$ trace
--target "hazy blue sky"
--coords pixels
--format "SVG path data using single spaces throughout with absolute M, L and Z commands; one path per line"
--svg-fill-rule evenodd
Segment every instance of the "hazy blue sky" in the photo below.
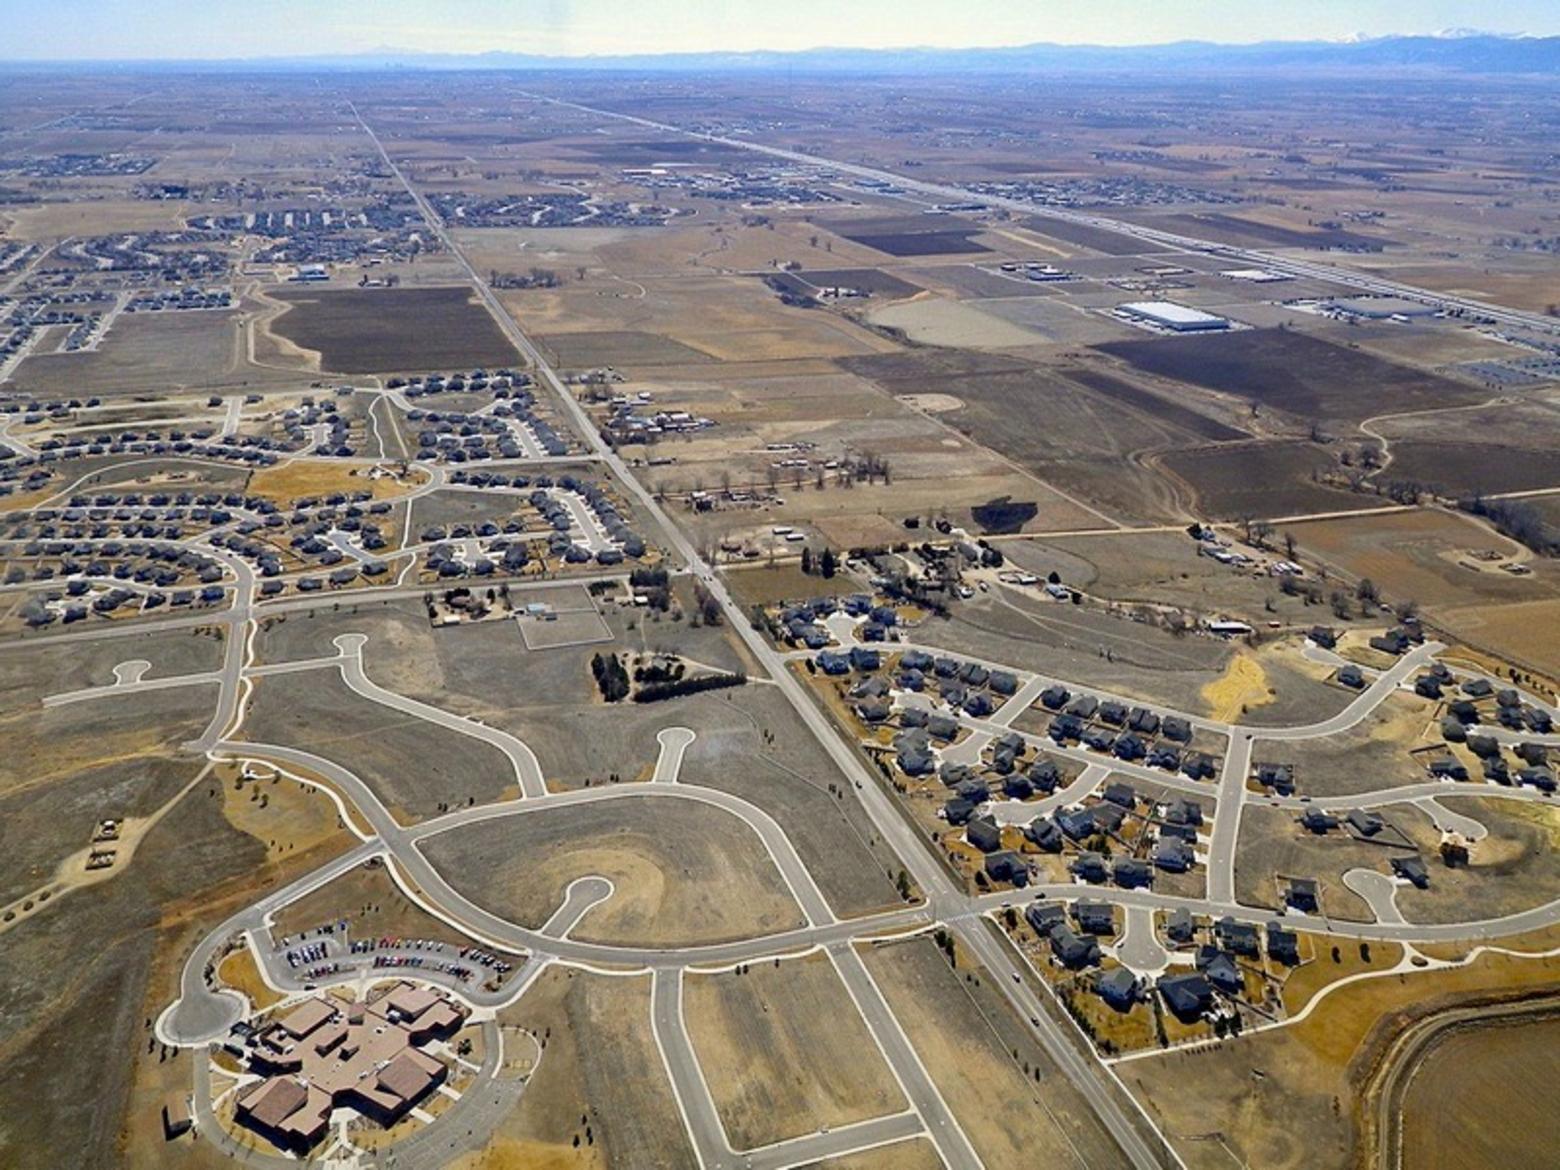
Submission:
M 450 52 L 508 51 L 574 55 L 722 49 L 1011 45 L 1041 41 L 1130 45 L 1178 40 L 1341 39 L 1353 34 L 1426 33 L 1457 27 L 1537 34 L 1560 34 L 1560 0 L 989 0 L 53 0 L 0 0 L 0 59 L 43 58 L 223 57 L 354 52 L 385 48 Z

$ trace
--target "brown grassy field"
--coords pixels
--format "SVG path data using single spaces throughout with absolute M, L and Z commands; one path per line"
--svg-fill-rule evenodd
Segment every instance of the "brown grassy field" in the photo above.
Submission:
M 1303 1022 L 1202 1049 L 1153 1056 L 1119 1065 L 1118 1072 L 1173 1142 L 1191 1170 L 1225 1170 L 1234 1162 L 1261 1170 L 1340 1170 L 1358 1165 L 1365 1156 L 1358 1148 L 1358 1093 L 1369 1078 L 1387 1042 L 1410 1022 L 1474 995 L 1516 995 L 1554 987 L 1560 982 L 1560 960 L 1485 955 L 1468 967 L 1455 970 L 1385 976 L 1348 985 L 1332 993 Z
M 985 1165 L 995 1170 L 1033 1166 L 1050 1161 L 1088 1166 L 1114 1165 L 1120 1155 L 1086 1103 L 1038 1051 L 1015 1060 L 1007 1037 L 998 1032 L 987 1012 L 992 1009 L 983 995 L 953 970 L 930 938 L 920 938 L 865 949 L 863 959 L 953 1113 Z M 971 978 L 985 980 L 979 970 Z
M 271 330 L 300 347 L 319 352 L 322 369 L 348 374 L 416 370 L 470 369 L 476 366 L 509 366 L 518 363 L 520 356 L 468 287 L 433 287 L 414 289 L 299 289 L 273 292 L 273 296 L 294 306 L 271 323 Z
M 563 900 L 567 886 L 578 877 L 600 874 L 615 883 L 615 894 L 587 913 L 571 934 L 583 940 L 645 945 L 687 945 L 727 940 L 802 925 L 802 916 L 757 837 L 738 819 L 720 809 L 689 801 L 662 799 L 649 806 L 643 800 L 625 800 L 543 811 L 496 820 L 426 841 L 425 853 L 453 885 L 492 911 L 532 927 L 540 926 Z
M 1543 1150 L 1554 1150 L 1560 1141 L 1555 1114 L 1541 1088 L 1560 1074 L 1560 1019 L 1551 1018 L 1472 1027 L 1445 1038 L 1419 1060 L 1405 1094 L 1402 1109 L 1402 1164 L 1427 1170 L 1469 1170 L 1525 1164 Z M 1513 1069 L 1523 1069 L 1522 1076 L 1510 1076 Z
M 504 1028 L 523 1028 L 545 1042 L 540 1061 L 516 1107 L 502 1121 L 488 1148 L 452 1162 L 453 1170 L 658 1170 L 662 1167 L 691 1164 L 693 1159 L 650 1027 L 649 979 L 600 976 L 555 966 L 542 974 L 520 1002 L 499 1015 Z
M 751 965 L 745 972 L 686 976 L 684 983 L 685 1022 L 730 1141 L 739 1150 L 900 1111 L 908 1105 L 827 957 L 818 954 L 799 960 Z
M 367 473 L 373 464 L 332 461 L 294 461 L 255 471 L 250 479 L 249 491 L 286 505 L 296 500 L 341 492 L 371 491 L 375 499 L 389 498 L 404 494 L 427 478 L 419 472 L 412 472 L 404 479 L 389 475 L 371 476 Z

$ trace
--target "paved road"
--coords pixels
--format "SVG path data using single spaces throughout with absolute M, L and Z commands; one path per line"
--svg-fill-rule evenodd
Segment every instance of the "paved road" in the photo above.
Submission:
M 545 796 L 547 791 L 540 764 L 531 749 L 514 735 L 468 717 L 460 716 L 381 688 L 368 678 L 364 670 L 362 652 L 367 636 L 353 633 L 336 636 L 332 641 L 341 653 L 340 665 L 343 679 L 353 692 L 368 700 L 467 736 L 482 740 L 501 751 L 511 763 L 519 786 L 525 797 L 534 798 Z
M 914 1110 L 923 1120 L 928 1134 L 944 1164 L 952 1170 L 974 1170 L 982 1165 L 966 1135 L 944 1100 L 852 944 L 844 941 L 826 948 L 831 961 Z
M 1123 936 L 1116 949 L 1116 958 L 1138 975 L 1154 975 L 1166 969 L 1169 964 L 1169 953 L 1158 941 L 1154 923 L 1155 913 L 1151 908 L 1134 906 L 1126 908 Z
M 160 1039 L 176 1047 L 203 1044 L 222 1038 L 245 1011 L 246 1003 L 236 994 L 211 988 L 204 973 L 214 965 L 228 941 L 263 926 L 271 913 L 331 881 L 382 851 L 382 844 L 373 840 L 364 842 L 320 868 L 271 893 L 230 918 L 203 939 L 188 958 L 181 974 L 180 997 L 158 1020 L 155 1028 Z
M 696 733 L 690 729 L 682 727 L 668 727 L 657 733 L 657 740 L 661 748 L 651 782 L 664 783 L 674 783 L 678 780 L 684 756 L 688 748 L 696 739 Z

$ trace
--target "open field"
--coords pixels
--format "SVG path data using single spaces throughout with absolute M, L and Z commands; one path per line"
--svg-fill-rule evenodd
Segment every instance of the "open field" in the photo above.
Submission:
M 441 806 L 491 801 L 509 792 L 515 785 L 513 770 L 501 751 L 480 740 L 451 731 L 360 697 L 350 691 L 334 669 L 258 682 L 242 734 L 251 741 L 305 749 L 341 764 L 360 775 L 399 816 L 417 819 L 435 814 Z M 421 762 L 416 768 L 405 766 L 411 758 Z
M 403 479 L 389 475 L 375 476 L 369 474 L 370 465 L 337 461 L 323 464 L 292 462 L 258 470 L 250 478 L 249 489 L 252 493 L 285 504 L 301 499 L 318 497 L 339 492 L 370 491 L 375 499 L 402 495 L 424 479 L 416 475 Z
M 1426 780 L 1427 759 L 1410 756 L 1411 750 L 1440 745 L 1439 705 L 1407 692 L 1391 695 L 1369 715 L 1348 730 L 1324 737 L 1258 745 L 1257 759 L 1294 763 L 1297 791 L 1320 799 Z M 1341 700 L 1348 696 L 1340 687 L 1336 692 Z
M 1477 1025 L 1448 1036 L 1419 1058 L 1402 1102 L 1403 1164 L 1432 1170 L 1509 1165 L 1524 1161 L 1536 1149 L 1553 1148 L 1560 1139 L 1553 1113 L 1536 1090 L 1560 1072 L 1560 1021 L 1552 1017 Z M 1525 1070 L 1522 1077 L 1510 1077 L 1513 1068 Z
M 745 1149 L 902 1110 L 909 1107 L 828 958 L 817 954 L 798 960 L 755 965 L 745 972 L 687 976 L 684 983 L 684 1011 L 687 1027 L 732 1146 Z
M 1187 432 L 1138 413 L 1127 414 L 1111 399 L 1098 395 L 1052 370 L 1020 358 L 971 352 L 923 351 L 854 360 L 842 364 L 894 395 L 951 394 L 963 406 L 938 417 L 976 442 L 996 451 L 1046 481 L 1117 518 L 1155 520 L 1174 517 L 1182 513 L 1184 489 L 1140 463 L 1139 453 L 1190 442 Z M 1098 527 L 1097 515 L 1086 526 Z
M 1560 612 L 1560 578 L 1550 561 L 1529 557 L 1526 549 L 1470 518 L 1456 513 L 1425 509 L 1393 515 L 1308 522 L 1284 526 L 1294 536 L 1302 553 L 1317 557 L 1350 579 L 1369 578 L 1390 602 L 1413 601 L 1424 607 L 1428 616 L 1452 637 L 1543 674 L 1552 671 L 1560 646 L 1555 618 Z M 1532 565 L 1529 575 L 1512 575 L 1500 567 L 1507 559 Z M 1498 554 L 1494 563 L 1479 559 L 1478 554 Z
M 1123 1064 L 1117 1069 L 1193 1170 L 1230 1167 L 1232 1159 L 1263 1170 L 1337 1170 L 1358 1165 L 1359 1097 L 1392 1037 L 1414 1019 L 1423 1018 L 1474 996 L 1515 996 L 1557 986 L 1557 961 L 1485 955 L 1468 967 L 1450 971 L 1384 976 L 1334 990 L 1304 1022 L 1206 1048 L 1159 1055 Z
M 1224 334 L 1144 340 L 1101 345 L 1099 349 L 1146 373 L 1234 396 L 1305 419 L 1319 418 L 1356 421 L 1381 413 L 1468 404 L 1482 399 L 1479 392 L 1454 381 L 1391 362 L 1311 334 L 1290 330 L 1250 330 Z
M 1366 507 L 1357 494 L 1316 482 L 1316 476 L 1334 469 L 1333 459 L 1324 448 L 1302 441 L 1280 441 L 1195 448 L 1169 452 L 1159 457 L 1159 464 L 1189 486 L 1194 494 L 1196 513 L 1209 519 L 1232 520 L 1248 516 L 1266 518 Z
M 274 384 L 279 375 L 248 364 L 241 354 L 236 316 L 230 312 L 192 312 L 172 315 L 134 314 L 117 320 L 98 349 L 30 357 L 18 368 L 13 378 L 16 388 L 44 399 L 77 396 L 87 387 L 104 398 L 195 389 Z
M 869 319 L 876 325 L 902 332 L 910 340 L 920 344 L 960 348 L 989 349 L 1024 346 L 1044 339 L 1042 335 L 974 307 L 970 303 L 927 297 L 880 307 L 870 312 Z
M 992 1168 L 1033 1166 L 1037 1160 L 1082 1167 L 1113 1164 L 1120 1154 L 1078 1093 L 1042 1053 L 1027 1030 L 1008 1030 L 998 1013 L 1009 1010 L 995 993 L 982 994 L 987 974 L 978 968 L 966 974 L 983 986 L 967 985 L 929 937 L 869 947 L 861 955 L 924 1065 L 986 1167 Z M 1024 1041 L 1015 1058 L 1016 1037 Z
M 1395 440 L 1392 445 L 1391 475 L 1431 485 L 1450 496 L 1502 493 L 1560 487 L 1560 453 L 1553 449 L 1539 450 L 1452 441 Z
M 698 802 L 665 798 L 654 801 L 628 799 L 521 814 L 428 839 L 423 851 L 453 886 L 487 909 L 530 928 L 540 927 L 563 901 L 567 886 L 578 877 L 604 876 L 616 886 L 611 898 L 589 911 L 571 935 L 584 940 L 648 946 L 695 945 L 779 931 L 801 925 L 804 920 L 757 836 L 734 815 Z
M 650 1026 L 650 979 L 603 976 L 555 966 L 542 974 L 521 1000 L 498 1017 L 507 1037 L 514 1031 L 516 1045 L 527 1042 L 519 1029 L 546 1040 L 541 1061 L 515 1108 L 503 1118 L 487 1148 L 451 1163 L 455 1170 L 604 1170 L 621 1166 L 641 1170 L 688 1164 L 693 1158 Z
M 0 793 L 28 792 L 86 770 L 144 756 L 160 754 L 201 734 L 214 708 L 216 689 L 212 684 L 120 696 L 39 710 L 12 710 L 0 719 L 0 737 L 9 749 L 0 763 Z
M 466 287 L 410 289 L 333 290 L 309 289 L 278 291 L 271 295 L 293 306 L 271 323 L 270 329 L 298 347 L 319 352 L 322 369 L 348 374 L 417 370 L 469 369 L 475 366 L 501 367 L 515 365 L 520 357 L 487 312 Z

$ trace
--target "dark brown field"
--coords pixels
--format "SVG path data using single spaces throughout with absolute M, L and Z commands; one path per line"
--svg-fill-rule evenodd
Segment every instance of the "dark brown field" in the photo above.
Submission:
M 412 289 L 331 290 L 311 289 L 289 290 L 272 294 L 294 306 L 273 322 L 272 329 L 301 347 L 320 352 L 322 369 L 346 374 L 471 368 L 475 366 L 505 366 L 518 362 L 519 354 L 468 288 L 440 287 Z
M 1063 242 L 1079 245 L 1112 256 L 1129 256 L 1152 250 L 1152 246 L 1134 237 L 1100 228 L 1047 216 L 1036 216 L 1024 221 L 1024 226 Z
M 888 233 L 850 233 L 845 236 L 852 241 L 896 257 L 912 257 L 933 255 L 989 252 L 988 248 L 970 239 L 980 229 L 961 229 L 945 231 Z
M 1291 330 L 1260 329 L 1226 334 L 1107 343 L 1096 348 L 1145 372 L 1236 396 L 1307 419 L 1361 420 L 1385 413 L 1469 404 L 1481 400 L 1478 392 L 1461 384 Z
M 1095 370 L 1072 369 L 1063 371 L 1068 377 L 1109 398 L 1187 431 L 1194 435 L 1214 441 L 1231 441 L 1249 438 L 1248 434 L 1134 385 L 1110 374 Z
M 1340 229 L 1313 229 L 1304 231 L 1224 213 L 1167 216 L 1156 220 L 1156 225 L 1171 231 L 1245 247 L 1297 247 L 1317 249 L 1342 248 L 1380 248 L 1394 242 Z
M 1449 495 L 1485 494 L 1539 489 L 1560 486 L 1560 449 L 1537 450 L 1503 445 L 1456 442 L 1394 440 L 1391 446 L 1393 459 L 1387 477 L 1407 479 L 1429 484 Z
M 1161 465 L 1187 483 L 1197 495 L 1198 514 L 1209 519 L 1235 519 L 1246 516 L 1273 517 L 1339 510 L 1361 506 L 1361 496 L 1314 482 L 1310 474 L 1333 466 L 1325 448 L 1307 442 L 1297 441 L 1200 448 L 1171 452 L 1160 457 Z

